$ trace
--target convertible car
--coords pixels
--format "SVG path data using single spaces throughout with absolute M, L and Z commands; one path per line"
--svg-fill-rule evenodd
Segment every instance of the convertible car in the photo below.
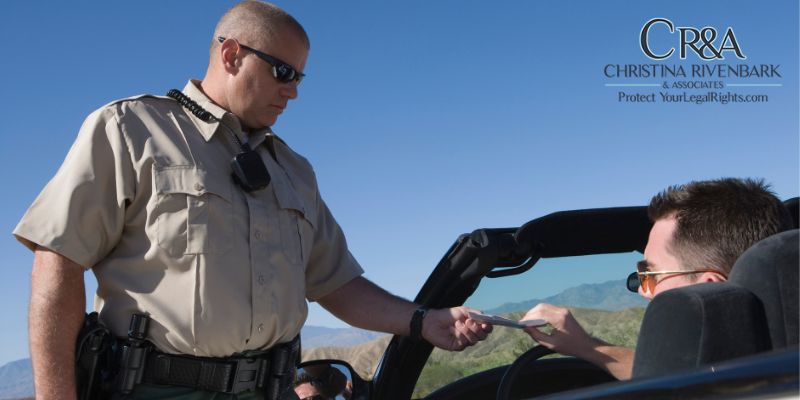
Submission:
M 333 367 L 347 376 L 346 388 L 312 398 L 365 399 L 513 399 L 528 398 L 571 399 L 798 398 L 798 229 L 793 229 L 761 241 L 740 257 L 728 282 L 695 285 L 662 293 L 638 312 L 631 343 L 624 343 L 625 335 L 597 328 L 591 333 L 616 344 L 636 345 L 633 379 L 619 382 L 594 365 L 573 357 L 556 357 L 518 330 L 496 326 L 493 334 L 509 351 L 494 347 L 481 353 L 482 343 L 452 357 L 463 357 L 448 364 L 437 358 L 430 343 L 399 336 L 392 338 L 374 374 L 368 381 L 359 376 L 348 363 L 340 360 L 315 360 L 302 363 L 300 373 Z M 416 297 L 415 302 L 434 308 L 470 305 L 483 293 L 514 293 L 538 280 L 544 283 L 555 268 L 572 268 L 570 274 L 585 275 L 595 266 L 630 262 L 620 270 L 629 272 L 645 247 L 651 225 L 644 207 L 623 207 L 556 212 L 533 220 L 517 228 L 479 229 L 459 237 L 434 269 Z M 606 320 L 623 321 L 625 312 L 587 313 L 601 328 Z M 798 228 L 798 198 L 785 201 Z M 439 386 L 421 389 L 422 375 L 428 383 L 434 375 Z M 468 362 L 479 358 L 487 361 L 479 366 Z M 522 279 L 535 271 L 540 274 L 534 279 Z M 516 312 L 530 308 L 521 303 Z M 452 365 L 462 365 L 457 373 Z

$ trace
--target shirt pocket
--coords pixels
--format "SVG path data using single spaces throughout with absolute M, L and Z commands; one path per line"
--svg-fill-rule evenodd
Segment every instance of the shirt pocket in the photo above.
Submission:
M 298 197 L 297 193 L 286 188 L 276 185 L 276 195 L 279 205 L 278 216 L 280 228 L 280 233 L 283 250 L 289 262 L 295 265 L 306 265 L 310 254 L 314 236 L 314 226 L 312 221 L 315 221 L 315 213 L 313 208 L 306 204 L 303 200 Z
M 154 171 L 157 202 L 155 207 L 157 240 L 159 246 L 173 256 L 177 257 L 194 254 L 223 254 L 231 249 L 232 225 L 231 183 L 229 177 L 213 176 L 204 170 L 193 166 L 178 166 L 176 167 L 163 167 Z

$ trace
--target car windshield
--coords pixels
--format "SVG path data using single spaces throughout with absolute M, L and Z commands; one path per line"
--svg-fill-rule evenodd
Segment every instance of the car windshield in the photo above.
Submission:
M 589 334 L 607 342 L 628 347 L 634 347 L 647 302 L 639 295 L 628 291 L 625 286 L 625 279 L 642 257 L 639 252 L 542 259 L 530 270 L 522 274 L 498 278 L 484 278 L 475 292 L 464 305 L 481 310 L 485 313 L 498 315 L 517 321 L 531 308 L 541 302 L 567 307 Z M 523 330 L 497 326 L 487 340 L 461 352 L 448 352 L 435 349 L 429 358 L 416 385 L 413 397 L 420 398 L 445 385 L 470 375 L 511 363 L 521 354 L 536 344 Z

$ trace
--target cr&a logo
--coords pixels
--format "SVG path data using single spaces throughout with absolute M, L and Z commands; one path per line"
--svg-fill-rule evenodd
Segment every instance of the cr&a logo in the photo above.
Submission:
M 701 29 L 685 26 L 687 27 L 677 27 L 679 34 L 679 59 L 686 59 L 687 48 L 693 51 L 701 59 L 707 61 L 724 59 L 724 52 L 734 52 L 738 59 L 747 59 L 739 45 L 732 28 L 728 26 L 718 48 L 715 43 L 718 36 L 717 30 L 712 27 L 705 27 Z M 672 35 L 675 31 L 675 27 L 669 19 L 663 18 L 653 18 L 646 22 L 642 28 L 640 35 L 640 47 L 646 56 L 654 60 L 661 60 L 671 57 L 676 48 L 672 47 L 665 52 L 658 54 L 651 48 L 648 37 L 651 31 L 663 24 Z

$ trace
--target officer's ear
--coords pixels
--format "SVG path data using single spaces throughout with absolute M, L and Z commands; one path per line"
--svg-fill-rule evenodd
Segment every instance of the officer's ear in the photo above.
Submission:
M 220 64 L 225 71 L 232 74 L 237 73 L 241 62 L 239 54 L 243 51 L 236 40 L 226 38 L 222 43 L 220 43 L 217 49 L 217 54 Z

